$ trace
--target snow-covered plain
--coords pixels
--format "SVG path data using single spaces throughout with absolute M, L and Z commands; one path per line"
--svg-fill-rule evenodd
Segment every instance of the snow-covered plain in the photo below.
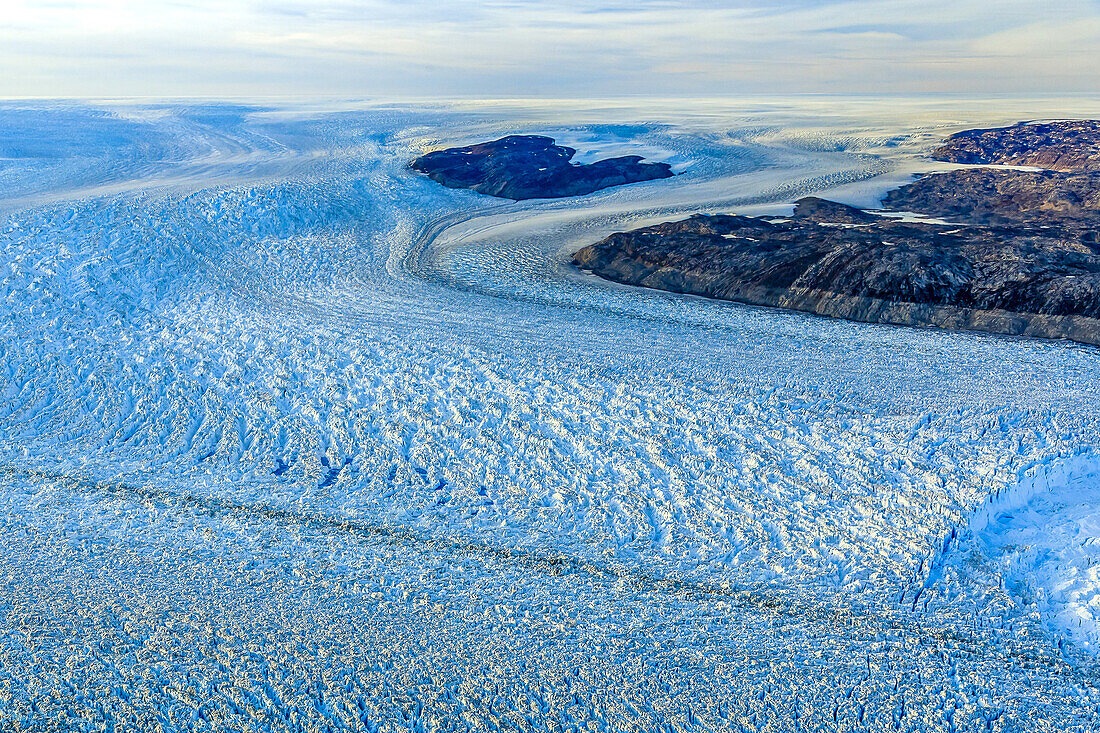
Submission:
M 1085 731 L 1100 728 L 1099 578 L 1100 468 L 1097 349 L 1072 344 L 858 324 L 613 285 L 572 270 L 569 253 L 609 232 L 702 211 L 787 212 L 794 197 L 821 192 L 864 205 L 931 164 L 916 157 L 952 130 L 1036 117 L 1035 103 L 812 99 L 798 101 L 301 105 L 3 103 L 0 107 L 0 369 L 0 728 L 16 730 L 722 730 Z M 639 153 L 676 163 L 679 176 L 566 200 L 513 203 L 443 188 L 404 169 L 406 160 L 432 146 L 486 139 L 515 131 L 553 135 L 589 156 Z M 1042 116 L 1100 115 L 1083 101 L 1044 101 Z

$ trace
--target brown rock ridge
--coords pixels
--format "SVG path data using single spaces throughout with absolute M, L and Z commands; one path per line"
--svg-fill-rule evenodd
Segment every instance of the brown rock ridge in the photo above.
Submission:
M 929 176 L 889 194 L 885 208 L 946 218 L 952 225 L 905 222 L 817 198 L 801 199 L 791 219 L 735 216 L 701 216 L 612 235 L 575 253 L 575 265 L 617 282 L 868 322 L 976 330 L 1005 334 L 1060 338 L 1100 345 L 1100 174 L 978 169 Z
M 1029 166 L 1067 172 L 1100 172 L 1100 120 L 1077 120 L 1042 123 L 1021 123 L 1008 127 L 964 131 L 950 136 L 943 146 L 933 151 L 931 157 L 937 160 L 968 164 L 997 164 Z
M 960 170 L 924 177 L 911 184 L 889 192 L 883 203 L 884 208 L 912 211 L 973 224 L 1000 225 L 1023 225 L 1078 224 L 1086 227 L 1100 221 L 1100 173 L 1062 173 L 1051 171 L 1025 171 L 976 168 Z

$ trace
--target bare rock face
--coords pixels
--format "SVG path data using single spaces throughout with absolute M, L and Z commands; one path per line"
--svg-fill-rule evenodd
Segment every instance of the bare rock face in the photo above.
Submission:
M 618 282 L 869 322 L 954 328 L 1072 340 L 1100 346 L 1100 174 L 979 169 L 928 176 L 889 194 L 884 207 L 942 217 L 951 225 L 899 221 L 819 198 L 802 199 L 789 219 L 725 215 L 693 217 L 610 236 L 575 253 L 573 261 L 579 267 Z M 1050 151 L 1053 160 L 1069 160 Z
M 1100 221 L 1100 173 L 1062 173 L 1051 171 L 1029 171 L 986 169 L 959 170 L 925 177 L 907 186 L 889 192 L 883 203 L 884 208 L 916 212 L 972 224 L 1071 224 L 1075 222 L 1084 225 Z
M 1100 172 L 1100 120 L 1079 120 L 1044 123 L 1020 123 L 1011 127 L 963 131 L 949 137 L 944 145 L 932 153 L 933 159 L 966 164 L 1003 164 L 1038 167 L 1065 172 Z
M 971 329 L 1011 334 L 1064 338 L 1100 345 L 1100 246 L 1091 230 L 1068 228 L 945 227 L 940 225 L 901 222 L 882 218 L 870 224 L 839 226 L 798 217 L 784 222 L 743 216 L 696 216 L 691 219 L 615 234 L 575 253 L 574 264 L 613 281 L 748 303 L 786 308 L 861 321 Z
M 431 152 L 412 161 L 409 166 L 447 187 L 468 189 L 489 195 L 517 200 L 585 195 L 604 188 L 673 176 L 670 166 L 664 163 L 643 163 L 640 156 L 624 156 L 602 160 L 591 164 L 579 165 L 570 162 L 576 151 L 570 147 L 555 145 L 553 138 L 530 135 L 513 135 L 489 142 Z
M 819 223 L 846 224 L 867 224 L 877 220 L 878 218 L 857 208 L 843 204 L 816 197 L 806 197 L 796 202 L 793 217 Z

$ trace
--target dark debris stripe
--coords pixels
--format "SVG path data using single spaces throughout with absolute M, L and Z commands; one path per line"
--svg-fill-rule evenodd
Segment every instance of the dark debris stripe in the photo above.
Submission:
M 929 619 L 904 608 L 849 609 L 824 600 L 816 604 L 797 602 L 771 595 L 759 589 L 739 589 L 601 563 L 569 555 L 506 547 L 419 532 L 404 526 L 361 522 L 320 513 L 309 513 L 256 503 L 241 503 L 218 497 L 176 492 L 117 481 L 97 481 L 91 478 L 0 464 L 0 475 L 52 482 L 86 495 L 100 493 L 121 498 L 199 509 L 210 515 L 269 521 L 324 532 L 334 531 L 396 547 L 410 547 L 450 554 L 483 557 L 551 576 L 571 572 L 584 574 L 599 581 L 622 583 L 637 591 L 658 592 L 695 603 L 720 597 L 738 609 L 756 612 L 795 623 L 812 622 L 838 632 L 846 628 L 858 633 L 890 631 L 905 633 L 909 641 L 948 645 L 950 651 L 969 656 L 977 655 L 1023 665 L 1031 669 L 1044 668 L 1049 674 L 1100 683 L 1100 664 L 1077 664 L 1054 654 L 1040 655 L 1032 648 L 1013 647 L 1011 637 L 991 638 L 972 626 L 964 628 L 930 628 Z

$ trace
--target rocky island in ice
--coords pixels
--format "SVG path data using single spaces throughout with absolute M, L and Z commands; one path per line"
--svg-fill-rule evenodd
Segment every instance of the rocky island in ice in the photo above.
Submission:
M 489 195 L 517 200 L 585 195 L 605 188 L 673 176 L 670 165 L 663 163 L 643 163 L 641 156 L 620 156 L 583 164 L 570 163 L 576 152 L 573 148 L 555 144 L 552 138 L 535 135 L 511 135 L 494 141 L 430 152 L 413 160 L 409 167 L 450 188 L 465 188 Z

